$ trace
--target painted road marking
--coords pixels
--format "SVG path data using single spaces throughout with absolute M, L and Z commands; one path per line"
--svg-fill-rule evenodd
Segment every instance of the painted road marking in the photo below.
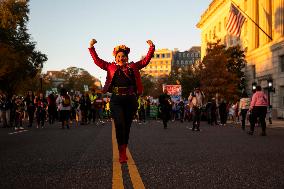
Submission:
M 112 188 L 115 189 L 124 189 L 122 174 L 121 165 L 119 161 L 118 144 L 117 146 L 116 137 L 114 123 L 113 119 L 112 121 L 112 137 L 113 155 L 113 169 L 112 184 Z
M 115 189 L 124 189 L 123 180 L 122 174 L 121 165 L 119 161 L 119 156 L 118 147 L 116 139 L 115 128 L 113 120 L 112 122 L 112 134 L 113 154 L 113 173 L 112 188 Z M 142 180 L 135 163 L 130 152 L 128 148 L 126 154 L 127 152 L 128 159 L 127 163 L 130 176 L 132 184 L 134 189 L 145 189 L 145 187 Z
M 145 187 L 142 180 L 135 163 L 130 152 L 128 148 L 127 149 L 128 163 L 127 161 L 130 176 L 132 183 L 134 189 L 145 189 Z
M 16 134 L 24 132 L 25 132 L 29 131 L 27 130 L 23 129 L 25 130 L 20 130 L 13 132 L 7 134 L 11 135 Z

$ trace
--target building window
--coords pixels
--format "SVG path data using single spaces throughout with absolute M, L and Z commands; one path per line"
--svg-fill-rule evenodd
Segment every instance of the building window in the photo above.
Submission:
M 165 58 L 165 54 L 162 54 L 162 58 Z
M 194 53 L 193 54 L 192 52 L 191 57 L 194 57 Z
M 160 55 L 158 54 L 156 54 L 156 58 L 160 58 Z
M 167 53 L 167 58 L 170 58 L 170 53 Z
M 280 56 L 280 64 L 281 72 L 284 72 L 284 55 Z
M 177 65 L 179 65 L 179 61 L 177 61 Z

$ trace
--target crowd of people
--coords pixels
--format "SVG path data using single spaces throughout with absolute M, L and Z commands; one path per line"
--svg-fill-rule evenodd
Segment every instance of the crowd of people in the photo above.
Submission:
M 2 124 L 2 127 L 14 127 L 16 130 L 21 129 L 25 126 L 28 127 L 33 127 L 34 122 L 36 128 L 42 128 L 47 126 L 47 123 L 53 124 L 57 121 L 62 122 L 62 129 L 66 128 L 70 129 L 70 122 L 76 126 L 87 124 L 91 122 L 103 123 L 103 113 L 106 115 L 105 118 L 110 119 L 109 98 L 103 101 L 101 93 L 95 93 L 95 90 L 90 93 L 69 95 L 66 89 L 62 89 L 60 94 L 50 93 L 47 97 L 42 93 L 34 94 L 32 91 L 28 91 L 26 96 L 20 96 L 14 95 L 10 97 L 4 93 L 0 93 L 0 120 Z M 27 124 L 24 125 L 23 120 Z
M 266 113 L 268 113 L 269 107 L 267 109 L 267 98 L 258 85 L 257 90 L 254 94 L 255 98 L 249 97 L 247 93 L 243 92 L 239 100 L 232 102 L 227 102 L 222 97 L 219 101 L 214 98 L 210 99 L 205 103 L 205 96 L 201 90 L 197 88 L 191 93 L 188 99 L 173 101 L 166 91 L 158 99 L 154 99 L 148 96 L 139 96 L 137 100 L 138 106 L 137 111 L 134 118 L 139 124 L 146 123 L 146 120 L 155 119 L 162 119 L 164 128 L 167 128 L 167 121 L 192 122 L 192 130 L 200 131 L 200 120 L 207 121 L 209 125 L 216 126 L 226 126 L 228 120 L 232 123 L 241 125 L 241 129 L 245 130 L 246 123 L 250 123 L 251 127 L 249 133 L 252 134 L 254 130 L 255 124 L 259 123 L 263 129 L 263 135 L 266 135 L 265 130 L 266 125 L 265 121 Z M 59 94 L 50 93 L 47 97 L 42 92 L 35 95 L 32 91 L 28 91 L 26 96 L 20 96 L 14 95 L 10 97 L 3 93 L 0 96 L 0 120 L 3 127 L 13 127 L 17 130 L 25 127 L 33 127 L 34 122 L 36 128 L 46 127 L 47 123 L 53 124 L 57 121 L 61 122 L 61 129 L 65 128 L 69 129 L 71 123 L 75 126 L 86 125 L 92 122 L 97 124 L 101 124 L 111 119 L 110 100 L 109 96 L 103 96 L 102 93 L 98 93 L 94 90 L 88 93 L 71 95 L 63 88 Z M 269 122 L 272 123 L 270 115 Z M 23 125 L 23 120 L 27 124 Z

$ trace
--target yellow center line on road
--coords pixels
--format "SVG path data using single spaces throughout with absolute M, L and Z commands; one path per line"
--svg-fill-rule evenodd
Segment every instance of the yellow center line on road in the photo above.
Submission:
M 134 189 L 145 189 L 145 187 L 142 180 L 135 163 L 130 152 L 127 147 L 127 149 L 128 163 L 127 161 L 130 176 L 132 183 Z
M 114 122 L 112 119 L 112 137 L 113 155 L 113 168 L 112 185 L 112 189 L 124 189 L 122 174 L 121 165 L 119 161 L 119 157 L 118 146 L 116 141 L 116 137 L 115 130 Z
M 119 161 L 119 157 L 118 146 L 117 144 L 115 130 L 114 121 L 112 121 L 112 134 L 113 154 L 113 172 L 112 185 L 112 189 L 124 189 L 123 180 L 122 174 L 121 165 Z M 127 163 L 130 176 L 132 183 L 134 189 L 145 189 L 145 187 L 142 180 L 135 163 L 130 152 L 128 148 L 127 147 L 127 152 L 126 152 L 128 157 L 128 161 Z

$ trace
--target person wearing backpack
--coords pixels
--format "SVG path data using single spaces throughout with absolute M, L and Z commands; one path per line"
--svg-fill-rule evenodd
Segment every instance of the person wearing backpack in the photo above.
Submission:
M 60 113 L 62 124 L 62 129 L 66 128 L 65 127 L 66 125 L 67 129 L 71 128 L 69 126 L 70 115 L 71 107 L 71 97 L 67 94 L 67 90 L 66 89 L 62 89 L 61 92 L 61 104 L 60 111 L 61 109 Z

